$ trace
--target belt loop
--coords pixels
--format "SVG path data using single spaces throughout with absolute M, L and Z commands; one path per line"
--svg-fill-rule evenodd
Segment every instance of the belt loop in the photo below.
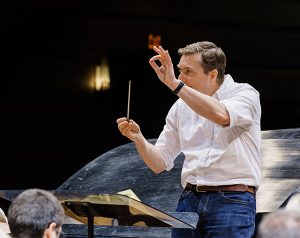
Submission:
M 244 191 L 245 193 L 248 189 L 249 188 L 250 188 L 248 185 L 242 184 L 244 187 L 245 188 Z

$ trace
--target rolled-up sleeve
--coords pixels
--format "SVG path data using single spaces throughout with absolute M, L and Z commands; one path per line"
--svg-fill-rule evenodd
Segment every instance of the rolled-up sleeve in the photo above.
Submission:
M 229 114 L 230 118 L 230 125 L 229 125 L 231 128 L 235 126 L 246 127 L 250 126 L 253 122 L 258 120 L 259 119 L 260 111 L 259 113 L 260 107 L 260 103 L 259 94 L 255 89 L 251 88 L 249 88 L 241 91 L 229 98 L 222 100 L 221 101 L 225 107 Z

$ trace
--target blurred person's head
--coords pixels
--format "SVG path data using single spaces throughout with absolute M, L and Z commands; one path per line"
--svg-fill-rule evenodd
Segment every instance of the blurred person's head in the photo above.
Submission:
M 300 238 L 300 213 L 299 211 L 295 211 L 283 209 L 279 209 L 264 216 L 258 227 L 258 237 L 261 238 Z
M 13 238 L 57 238 L 61 232 L 64 216 L 64 210 L 62 206 L 56 197 L 51 193 L 47 191 L 39 189 L 28 189 L 18 195 L 12 202 L 9 208 L 8 213 L 8 221 L 11 233 Z

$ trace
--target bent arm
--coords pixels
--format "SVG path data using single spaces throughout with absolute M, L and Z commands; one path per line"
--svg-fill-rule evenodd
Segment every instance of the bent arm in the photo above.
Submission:
M 147 166 L 155 173 L 159 173 L 165 170 L 166 167 L 164 163 L 160 152 L 155 146 L 150 143 L 149 143 L 142 135 L 138 137 L 134 142 L 141 157 Z
M 223 103 L 212 97 L 201 93 L 187 86 L 184 86 L 177 95 L 194 111 L 198 114 L 204 117 L 217 124 L 224 126 L 228 126 L 230 122 L 230 118 L 228 112 L 225 107 Z
M 177 94 L 190 108 L 198 114 L 204 117 L 213 122 L 223 126 L 228 126 L 230 122 L 230 118 L 228 113 L 225 107 L 221 102 L 214 98 L 208 95 L 202 93 L 192 88 L 187 86 L 183 86 Z M 153 49 L 159 54 L 152 57 L 149 61 L 150 64 L 156 73 L 159 79 L 168 87 L 173 91 L 176 89 L 180 82 L 175 76 L 173 66 L 172 60 L 167 50 L 165 50 L 160 46 L 159 48 L 155 47 Z M 162 66 L 158 66 L 155 61 L 159 60 Z

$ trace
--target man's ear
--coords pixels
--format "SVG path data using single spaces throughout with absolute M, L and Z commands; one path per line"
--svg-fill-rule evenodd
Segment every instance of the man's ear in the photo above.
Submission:
M 56 224 L 57 223 L 54 222 L 50 223 L 49 227 L 45 230 L 43 238 L 56 238 L 57 236 L 56 231 L 55 227 L 56 229 Z
M 218 72 L 217 69 L 214 69 L 209 72 L 210 78 L 211 80 L 216 81 L 218 76 Z

